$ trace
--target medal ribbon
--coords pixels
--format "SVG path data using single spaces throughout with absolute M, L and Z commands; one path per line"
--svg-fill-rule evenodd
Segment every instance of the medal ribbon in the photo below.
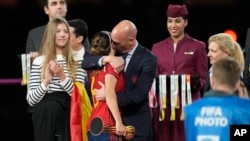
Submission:
M 21 58 L 22 68 L 22 84 L 25 85 L 27 84 L 27 60 L 26 62 L 27 58 L 26 54 L 21 54 Z
M 156 108 L 158 105 L 156 99 L 156 78 L 154 78 L 151 88 L 149 92 L 149 104 L 150 108 Z
M 178 109 L 180 106 L 180 102 L 179 89 L 179 81 L 178 83 L 179 79 L 179 76 L 177 75 L 175 75 L 175 84 L 177 87 L 176 86 L 176 90 L 175 94 L 176 92 L 175 101 L 175 107 Z
M 30 54 L 27 54 L 26 57 L 27 65 L 26 63 L 27 67 L 27 71 L 26 69 L 27 77 L 27 90 L 29 90 L 29 82 L 28 81 L 30 80 L 30 76 L 31 64 Z
M 165 118 L 165 110 L 167 106 L 166 107 L 167 96 L 166 98 L 167 91 L 167 87 L 166 89 L 167 84 L 166 79 L 166 75 L 159 75 L 159 98 L 160 96 L 159 100 L 160 108 L 160 112 L 159 121 L 163 121 Z
M 180 119 L 183 120 L 184 120 L 184 108 L 186 104 L 186 75 L 184 74 L 182 75 L 181 76 L 181 95 L 182 101 L 181 99 L 182 103 L 182 111 Z
M 191 104 L 192 103 L 191 90 L 191 75 L 189 74 L 186 75 L 187 85 L 187 104 Z
M 22 85 L 27 85 L 27 91 L 28 89 L 28 83 L 30 76 L 30 68 L 31 70 L 30 65 L 31 67 L 30 55 L 28 54 L 21 54 L 21 58 L 22 70 Z
M 178 75 L 173 74 L 175 75 L 170 75 L 170 80 L 171 86 L 170 84 L 171 89 L 170 87 L 171 93 L 170 92 L 171 102 L 171 115 L 170 120 L 173 121 L 177 118 L 175 117 L 176 115 L 175 108 L 178 108 Z

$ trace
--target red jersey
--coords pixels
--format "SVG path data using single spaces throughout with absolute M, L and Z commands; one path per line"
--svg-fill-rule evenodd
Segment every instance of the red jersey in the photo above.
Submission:
M 124 91 L 125 83 L 124 84 L 123 72 L 121 73 L 119 73 L 116 71 L 114 69 L 110 64 L 105 65 L 102 69 L 97 75 L 93 76 L 91 71 L 91 82 L 92 86 L 91 89 L 97 89 L 101 88 L 101 87 L 98 82 L 100 81 L 101 82 L 104 84 L 105 84 L 105 76 L 106 74 L 110 74 L 116 77 L 117 78 L 117 82 L 115 91 L 117 92 L 121 92 Z M 91 116 L 89 119 L 87 126 L 87 130 L 89 131 L 90 125 L 92 120 L 96 117 L 100 117 L 102 120 L 104 125 L 106 125 L 115 126 L 115 122 L 106 102 L 107 101 L 97 101 L 92 92 L 93 98 L 93 106 L 94 104 L 92 111 Z

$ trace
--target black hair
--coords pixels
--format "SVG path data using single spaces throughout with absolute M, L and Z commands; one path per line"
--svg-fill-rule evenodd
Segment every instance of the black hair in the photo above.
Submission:
M 76 37 L 81 36 L 85 37 L 84 38 L 82 42 L 83 45 L 84 41 L 88 38 L 88 27 L 87 23 L 83 20 L 79 19 L 72 19 L 74 20 L 69 20 L 68 22 L 69 26 L 73 27 L 75 29 L 74 32 L 76 36 Z
M 49 7 L 48 6 L 48 0 L 42 0 L 42 2 L 43 6 Z M 63 0 L 65 1 L 66 4 L 67 2 L 67 0 Z

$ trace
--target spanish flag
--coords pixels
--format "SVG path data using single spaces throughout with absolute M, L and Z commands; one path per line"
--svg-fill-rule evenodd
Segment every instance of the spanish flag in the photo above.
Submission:
M 91 114 L 92 108 L 90 101 L 84 86 L 79 82 L 75 82 L 73 92 L 71 98 L 70 117 L 70 127 L 71 141 L 88 141 L 86 128 L 87 122 Z

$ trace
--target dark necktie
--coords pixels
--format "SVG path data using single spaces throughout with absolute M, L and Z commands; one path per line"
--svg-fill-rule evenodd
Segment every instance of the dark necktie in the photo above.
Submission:
M 125 62 L 126 60 L 127 55 L 128 57 L 128 53 L 124 53 L 122 56 L 124 60 Z
M 124 70 L 126 69 L 126 62 L 127 64 L 126 59 L 128 55 L 128 53 L 124 53 L 122 56 L 124 60 L 124 67 L 125 65 Z

